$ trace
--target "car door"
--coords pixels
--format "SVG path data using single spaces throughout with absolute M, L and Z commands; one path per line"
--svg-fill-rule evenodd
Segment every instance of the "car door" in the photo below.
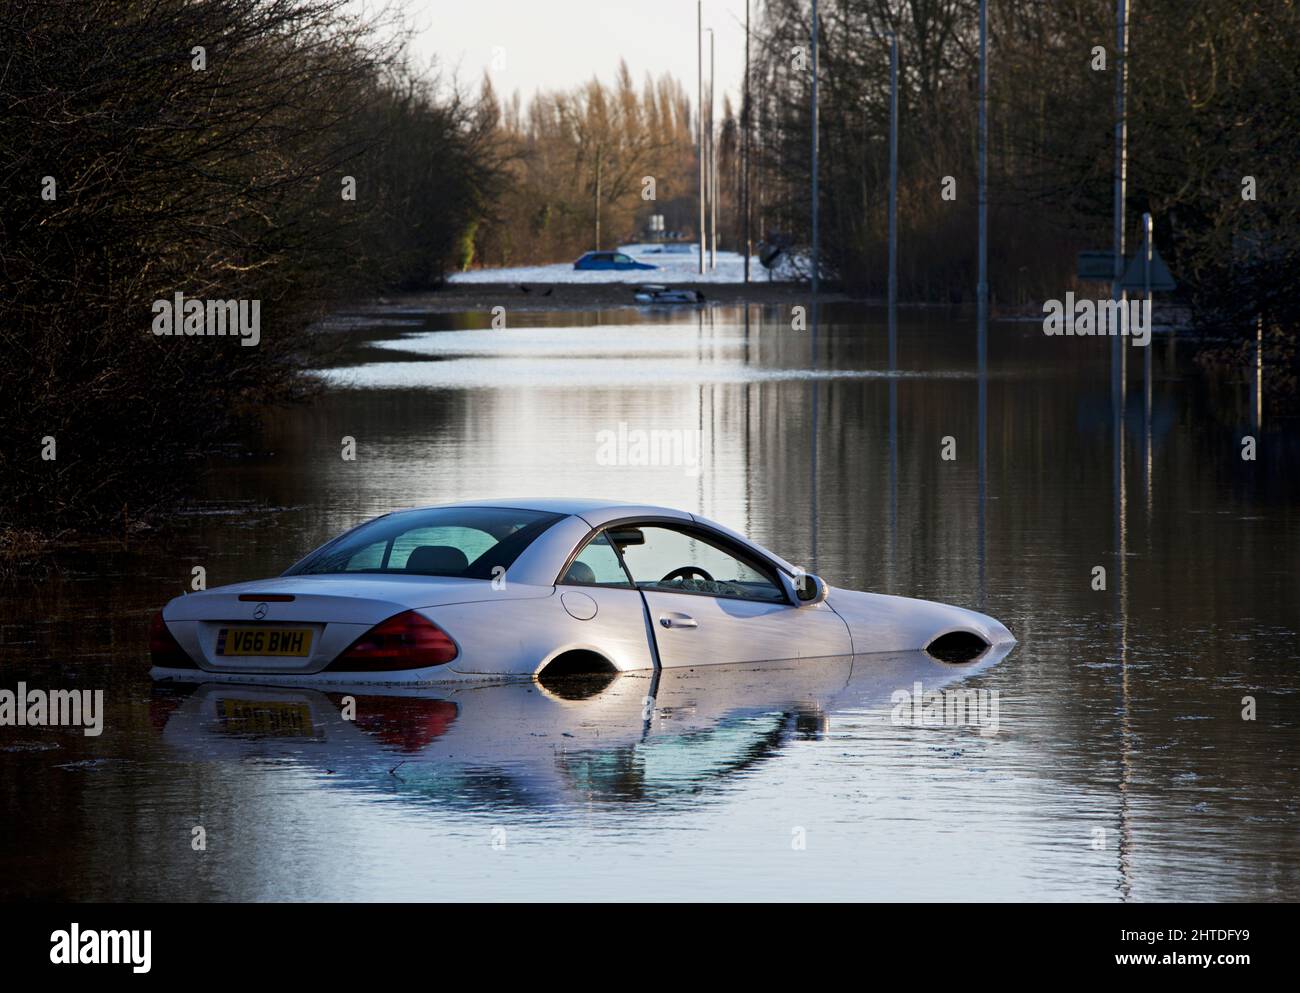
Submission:
M 555 632 L 566 647 L 585 648 L 602 653 L 621 671 L 654 668 L 653 654 L 649 639 L 643 598 L 628 577 L 614 548 L 602 532 L 590 540 L 573 559 L 559 580 L 557 590 L 564 615 L 559 615 Z
M 852 654 L 852 643 L 846 623 L 824 603 L 796 607 L 791 603 L 771 566 L 710 529 L 697 525 L 648 522 L 610 527 L 606 532 L 645 601 L 657 644 L 661 666 L 674 667 L 820 657 Z

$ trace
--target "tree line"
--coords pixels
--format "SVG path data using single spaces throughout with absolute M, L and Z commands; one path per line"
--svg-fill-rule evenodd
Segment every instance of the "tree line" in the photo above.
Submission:
M 1300 169 L 1300 5 L 1249 0 L 1145 0 L 1131 4 L 1127 55 L 1128 133 L 1126 240 L 1130 257 L 1141 239 L 1141 213 L 1153 214 L 1156 240 L 1198 322 L 1220 335 L 1253 341 L 1255 325 L 1263 322 L 1274 388 L 1294 385 L 1300 290 Z M 887 276 L 891 36 L 899 44 L 899 293 L 904 302 L 972 303 L 976 284 L 977 192 L 978 0 L 820 0 L 818 53 L 821 250 L 823 277 L 857 294 L 884 296 Z M 1078 252 L 1112 248 L 1116 73 L 1119 65 L 1115 0 L 989 0 L 989 278 L 994 311 L 1037 306 L 1072 289 L 1108 295 L 1107 284 L 1081 284 L 1074 276 Z M 648 215 L 659 212 L 684 241 L 697 242 L 698 108 L 678 81 L 647 81 L 639 95 L 623 65 L 612 87 L 594 81 L 571 92 L 542 93 L 522 106 L 517 94 L 496 118 L 509 179 L 476 241 L 474 263 L 500 265 L 555 261 L 644 236 Z M 741 81 L 739 107 L 725 97 L 714 129 L 720 176 L 718 228 L 721 248 L 743 251 L 746 160 L 752 245 L 777 236 L 799 253 L 810 245 L 811 7 L 809 0 L 764 0 L 757 4 L 748 85 Z M 658 179 L 656 200 L 642 200 L 639 183 L 649 174 Z
M 1142 0 L 1131 5 L 1128 52 L 1127 247 L 1136 252 L 1142 212 L 1154 215 L 1155 239 L 1200 322 L 1224 335 L 1253 338 L 1257 319 L 1264 322 L 1277 378 L 1295 383 L 1295 335 L 1300 326 L 1300 169 L 1300 5 L 1246 0 Z M 882 296 L 886 280 L 891 35 L 899 42 L 899 293 L 905 301 L 970 302 L 976 285 L 978 36 L 978 0 L 821 0 L 819 7 L 821 254 L 828 276 L 855 290 Z M 1062 297 L 1074 284 L 1076 253 L 1111 247 L 1117 45 L 1115 0 L 992 0 L 989 4 L 989 278 L 995 308 Z M 741 120 L 751 139 L 752 222 L 761 231 L 780 231 L 806 247 L 810 238 L 811 8 L 807 0 L 764 0 L 754 39 L 757 50 Z
M 681 84 L 668 75 L 636 87 L 624 62 L 620 64 L 612 86 L 595 79 L 569 91 L 541 91 L 524 103 L 517 92 L 503 107 L 486 79 L 479 101 L 485 113 L 496 118 L 499 147 L 505 163 L 507 183 L 476 238 L 474 263 L 500 266 L 570 260 L 587 250 L 614 248 L 643 234 L 651 214 L 664 214 L 666 231 L 695 233 L 697 164 L 691 102 Z
M 467 260 L 476 226 L 505 188 L 496 119 L 449 85 L 410 70 L 393 25 L 359 21 L 345 0 L 0 0 L 0 302 L 0 531 L 54 533 L 129 520 L 173 498 L 189 467 L 260 405 L 300 393 L 308 325 L 344 296 L 377 290 L 427 288 Z M 151 334 L 151 304 L 179 292 L 190 298 L 260 301 L 262 329 L 257 348 L 222 338 L 176 339 Z

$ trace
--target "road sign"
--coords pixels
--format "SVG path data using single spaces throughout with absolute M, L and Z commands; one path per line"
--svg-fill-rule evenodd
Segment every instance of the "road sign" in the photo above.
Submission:
M 1136 291 L 1141 292 L 1148 288 L 1145 272 L 1147 245 L 1145 237 L 1135 256 L 1130 260 L 1121 283 L 1123 289 L 1130 292 Z M 1160 292 L 1174 291 L 1177 284 L 1163 260 L 1153 245 L 1151 250 L 1149 290 Z
M 1111 281 L 1114 277 L 1114 253 L 1110 251 L 1083 251 L 1078 254 L 1076 275 L 1079 280 Z

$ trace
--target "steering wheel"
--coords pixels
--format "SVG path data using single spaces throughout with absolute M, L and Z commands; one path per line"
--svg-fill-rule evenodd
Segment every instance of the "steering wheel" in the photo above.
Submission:
M 677 578 L 685 579 L 692 574 L 697 575 L 707 581 L 711 582 L 715 581 L 711 574 L 701 567 L 688 565 L 674 569 L 660 579 L 660 583 L 666 583 Z

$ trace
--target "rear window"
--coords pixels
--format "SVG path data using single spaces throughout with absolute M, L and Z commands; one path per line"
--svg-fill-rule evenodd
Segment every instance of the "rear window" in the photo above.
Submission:
M 491 580 L 509 567 L 538 536 L 566 515 L 535 511 L 498 508 L 440 508 L 427 510 L 400 512 L 375 520 L 321 547 L 284 575 L 363 573 L 428 575 Z

